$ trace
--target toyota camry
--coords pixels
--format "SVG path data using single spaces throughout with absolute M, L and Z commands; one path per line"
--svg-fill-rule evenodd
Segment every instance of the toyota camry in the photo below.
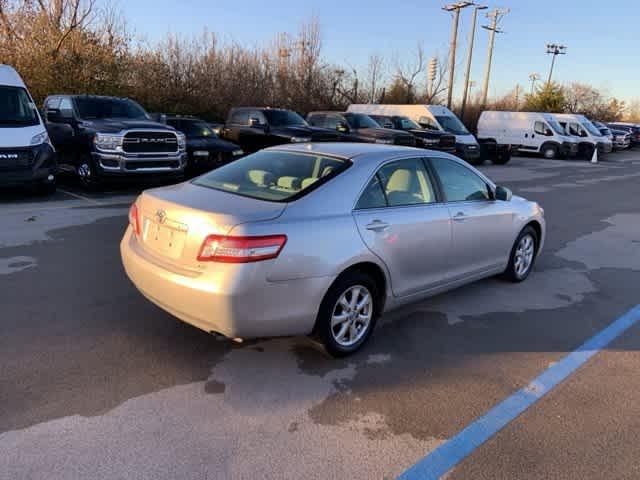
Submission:
M 544 211 L 538 204 L 513 195 L 506 187 L 498 186 L 473 167 L 447 153 L 406 147 L 341 143 L 307 144 L 270 147 L 187 182 L 143 192 L 131 206 L 128 227 L 121 243 L 121 256 L 128 276 L 143 295 L 174 316 L 205 331 L 236 339 L 276 336 L 311 335 L 320 340 L 331 355 L 342 356 L 355 352 L 368 340 L 382 312 L 496 274 L 516 283 L 528 278 L 545 239 Z

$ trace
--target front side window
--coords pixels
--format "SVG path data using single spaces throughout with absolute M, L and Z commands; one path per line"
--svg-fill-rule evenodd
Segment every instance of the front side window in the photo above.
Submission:
M 273 151 L 260 151 L 212 171 L 194 180 L 194 184 L 243 196 L 268 201 L 285 202 L 296 199 L 315 186 L 330 180 L 350 166 L 350 162 L 340 159 L 305 153 Z
M 0 127 L 22 127 L 38 125 L 39 121 L 35 106 L 24 88 L 4 86 L 0 86 Z
M 75 97 L 75 103 L 79 117 L 86 120 L 111 118 L 140 119 L 148 120 L 148 116 L 142 107 L 133 101 L 125 99 L 90 97 Z
M 536 121 L 534 125 L 534 132 L 537 134 L 546 136 L 548 131 L 550 131 L 550 130 L 545 123 L 540 121 Z
M 330 129 L 337 129 L 337 126 L 342 123 L 346 123 L 344 119 L 341 116 L 337 115 L 327 115 L 325 120 L 324 127 Z
M 552 129 L 559 135 L 564 135 L 563 130 L 559 123 L 555 120 L 552 118 L 547 120 Z
M 231 119 L 231 123 L 237 125 L 248 125 L 249 121 L 249 112 L 244 110 L 242 111 L 236 111 L 232 114 Z
M 582 126 L 592 135 L 596 137 L 601 137 L 602 135 L 594 125 L 589 121 L 584 121 L 583 123 L 582 121 Z
M 322 114 L 314 114 L 309 116 L 308 115 L 307 121 L 310 125 L 318 127 L 325 127 L 326 117 L 326 115 Z
M 470 169 L 454 161 L 441 158 L 433 158 L 431 162 L 440 180 L 441 185 L 446 201 L 450 202 L 467 201 L 485 201 L 491 199 L 489 187 L 483 179 Z

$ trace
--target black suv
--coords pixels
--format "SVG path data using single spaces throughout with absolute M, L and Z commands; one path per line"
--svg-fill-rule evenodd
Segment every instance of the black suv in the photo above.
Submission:
M 222 137 L 239 145 L 244 152 L 251 153 L 267 147 L 288 143 L 340 141 L 337 133 L 324 129 L 310 127 L 307 123 L 299 114 L 285 109 L 250 107 L 232 108 L 222 131 Z
M 222 139 L 218 137 L 208 123 L 198 118 L 186 116 L 163 116 L 165 123 L 186 135 L 186 148 L 188 159 L 185 171 L 188 177 L 201 174 L 231 162 L 242 157 L 244 151 L 236 144 Z
M 416 122 L 405 116 L 368 115 L 382 127 L 387 128 L 404 131 L 413 135 L 417 141 L 415 146 L 455 154 L 456 150 L 456 136 L 440 130 L 428 130 L 423 128 Z
M 321 127 L 339 132 L 341 141 L 392 144 L 408 146 L 416 146 L 416 141 L 414 135 L 408 133 L 400 130 L 383 128 L 370 117 L 366 114 L 343 112 L 312 112 L 308 114 L 307 120 L 312 126 Z
M 58 153 L 60 170 L 74 170 L 85 187 L 94 186 L 106 178 L 118 178 L 136 176 L 182 176 L 186 163 L 185 136 L 171 127 L 151 120 L 143 108 L 135 102 L 126 98 L 80 95 L 55 95 L 47 98 L 44 104 L 49 135 Z
M 628 123 L 615 122 L 611 123 L 607 123 L 606 126 L 611 129 L 620 130 L 624 131 L 631 134 L 631 142 L 632 146 L 636 146 L 640 145 L 640 125 L 636 124 Z

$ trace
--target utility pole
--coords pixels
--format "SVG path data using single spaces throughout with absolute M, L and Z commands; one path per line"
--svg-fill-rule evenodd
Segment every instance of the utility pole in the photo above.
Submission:
M 461 10 L 474 4 L 472 1 L 460 1 L 456 3 L 444 6 L 442 9 L 448 12 L 453 12 L 453 17 L 451 37 L 449 57 L 449 79 L 448 88 L 447 107 L 451 109 L 452 99 L 454 78 L 455 62 L 457 42 L 457 34 L 459 21 L 460 11 Z
M 529 75 L 529 79 L 531 83 L 531 95 L 535 94 L 534 93 L 535 88 L 535 84 L 539 79 L 540 81 L 540 75 L 537 73 L 532 73 Z
M 490 25 L 483 25 L 482 27 L 490 32 L 489 39 L 489 45 L 487 57 L 482 94 L 482 107 L 486 105 L 488 93 L 490 75 L 495 37 L 495 33 L 504 33 L 497 26 L 499 22 L 505 15 L 509 13 L 510 9 L 501 9 L 497 8 L 486 15 L 491 21 Z
M 469 35 L 469 43 L 464 83 L 464 91 L 460 115 L 460 119 L 463 120 L 467 101 L 470 79 L 470 73 L 472 62 L 473 51 L 478 10 L 486 10 L 488 7 L 484 5 L 475 5 L 472 16 L 471 27 Z
M 554 66 L 557 55 L 565 55 L 567 47 L 563 45 L 555 44 L 547 44 L 546 46 L 547 50 L 547 54 L 552 54 L 552 61 L 548 78 L 547 83 L 548 87 L 551 83 Z
M 520 85 L 518 84 L 516 84 L 514 96 L 515 98 L 515 110 L 518 111 L 519 109 L 520 88 Z

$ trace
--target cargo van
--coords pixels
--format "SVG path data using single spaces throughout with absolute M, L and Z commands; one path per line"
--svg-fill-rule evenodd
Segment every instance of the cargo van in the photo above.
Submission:
M 348 107 L 348 112 L 363 113 L 368 115 L 401 116 L 407 117 L 416 122 L 423 128 L 430 130 L 437 130 L 456 135 L 456 155 L 470 163 L 480 163 L 480 146 L 474 136 L 469 132 L 461 121 L 446 107 L 434 105 L 400 105 L 366 104 L 353 104 Z
M 555 118 L 565 130 L 565 132 L 578 140 L 579 155 L 584 158 L 591 158 L 594 150 L 597 147 L 599 154 L 606 154 L 611 152 L 613 148 L 612 141 L 604 134 L 583 115 L 573 114 L 554 114 Z
M 47 131 L 35 104 L 19 74 L 11 66 L 0 64 L 0 187 L 9 186 L 32 186 L 42 193 L 54 193 L 56 186 L 57 163 L 55 151 L 50 142 Z
M 535 112 L 521 112 L 483 111 L 480 116 L 478 123 L 478 141 L 494 141 L 500 144 L 504 143 L 516 145 L 520 152 L 539 153 L 544 157 L 550 159 L 561 157 L 566 158 L 575 156 L 578 152 L 578 143 L 575 138 L 568 136 L 552 114 Z

